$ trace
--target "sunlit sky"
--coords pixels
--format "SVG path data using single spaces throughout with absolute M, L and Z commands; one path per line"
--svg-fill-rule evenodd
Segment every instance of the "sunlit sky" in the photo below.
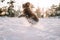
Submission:
M 22 4 L 26 2 L 30 2 L 31 3 L 37 8 L 39 5 L 40 8 L 44 8 L 46 10 L 48 7 L 49 9 L 51 5 L 54 4 L 56 5 L 59 4 L 60 0 L 19 0 L 21 1 L 14 0 L 18 2 L 18 4 L 22 3 Z
M 19 6 L 26 2 L 30 2 L 31 3 L 37 8 L 39 5 L 40 8 L 44 8 L 47 9 L 48 8 L 53 4 L 58 5 L 56 4 L 60 3 L 60 0 L 15 0 L 16 4 L 15 2 L 15 5 Z M 4 4 L 3 5 L 1 3 L 0 1 L 0 6 L 1 4 L 2 6 L 4 5 L 8 5 L 4 2 Z M 5 0 L 6 2 L 10 0 Z
M 60 1 L 60 0 L 18 0 L 20 1 L 14 0 L 19 3 L 24 3 L 28 1 L 29 2 L 30 2 L 36 6 L 39 6 L 43 8 L 49 7 L 53 4 L 58 4 Z

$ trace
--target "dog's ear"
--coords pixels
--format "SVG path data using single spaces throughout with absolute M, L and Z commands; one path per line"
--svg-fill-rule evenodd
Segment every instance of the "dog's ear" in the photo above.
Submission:
M 23 4 L 22 7 L 25 8 L 25 4 Z

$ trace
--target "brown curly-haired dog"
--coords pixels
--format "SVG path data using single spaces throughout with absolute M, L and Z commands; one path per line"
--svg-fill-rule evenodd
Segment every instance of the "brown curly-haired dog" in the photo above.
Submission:
M 24 4 L 23 4 L 22 8 L 23 6 L 23 15 L 19 15 L 21 16 L 19 17 L 24 16 L 27 18 L 30 18 L 37 22 L 39 21 L 38 17 L 32 12 L 30 8 L 32 7 L 30 3 L 28 2 Z

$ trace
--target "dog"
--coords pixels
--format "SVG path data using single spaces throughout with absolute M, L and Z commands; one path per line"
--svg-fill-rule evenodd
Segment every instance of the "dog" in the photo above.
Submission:
M 32 7 L 30 3 L 31 2 L 28 2 L 22 5 L 23 9 L 23 14 L 18 17 L 26 17 L 27 19 L 31 19 L 36 22 L 40 21 L 39 20 L 37 16 L 31 11 L 31 7 Z M 31 22 L 30 21 L 30 23 L 31 23 Z

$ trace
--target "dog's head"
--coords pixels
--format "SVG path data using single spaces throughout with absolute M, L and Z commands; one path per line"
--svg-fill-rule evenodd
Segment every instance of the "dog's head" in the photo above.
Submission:
M 30 5 L 30 3 L 28 2 L 22 5 L 24 6 L 21 7 L 25 8 L 28 8 Z

